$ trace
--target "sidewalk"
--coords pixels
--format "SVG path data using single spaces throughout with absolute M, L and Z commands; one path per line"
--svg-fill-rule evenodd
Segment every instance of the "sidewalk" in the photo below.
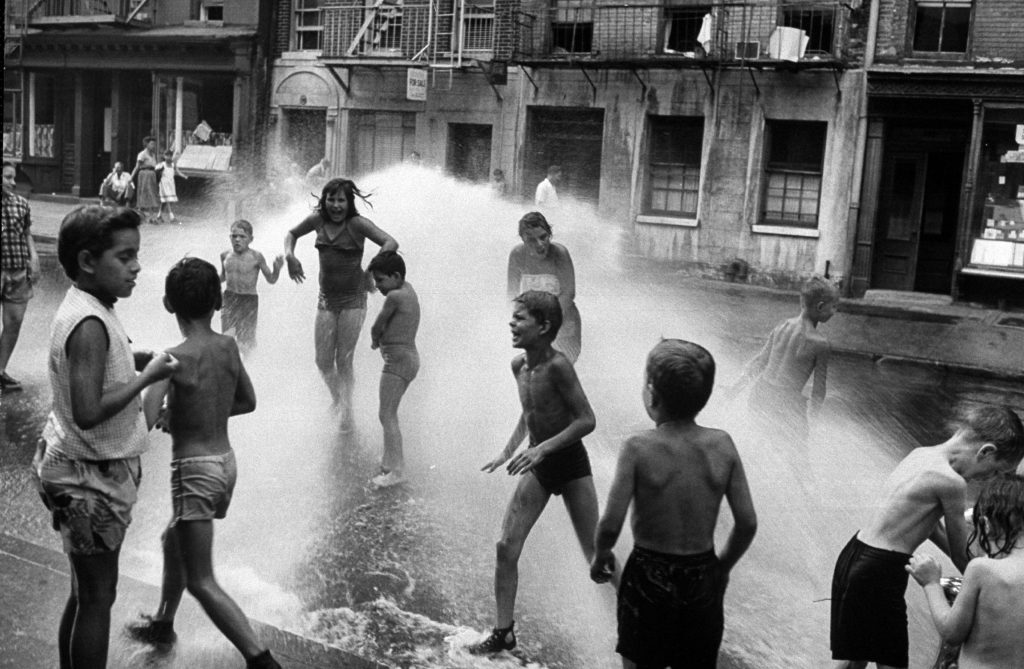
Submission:
M 877 361 L 928 365 L 966 374 L 1024 381 L 1024 313 L 1001 311 L 951 303 L 949 296 L 870 290 L 864 298 L 842 300 L 838 312 L 828 325 L 828 336 L 835 352 L 842 355 L 865 356 Z M 675 283 L 681 290 L 741 292 L 745 303 L 744 317 L 749 317 L 749 331 L 767 333 L 784 316 L 795 309 L 793 293 L 743 284 L 701 279 L 681 278 Z M 51 196 L 37 195 L 30 199 L 34 231 L 41 253 L 54 255 L 56 235 L 63 216 L 77 204 L 96 202 L 95 198 L 78 199 L 61 195 Z M 59 272 L 54 258 L 53 267 Z

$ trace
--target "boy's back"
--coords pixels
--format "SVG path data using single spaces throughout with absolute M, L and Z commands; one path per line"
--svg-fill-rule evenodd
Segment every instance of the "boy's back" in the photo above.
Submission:
M 800 315 L 783 322 L 774 329 L 770 337 L 767 363 L 761 377 L 763 381 L 773 386 L 791 389 L 800 392 L 813 372 L 819 358 L 829 347 L 828 340 Z
M 966 481 L 950 465 L 945 455 L 937 447 L 923 447 L 914 450 L 902 460 L 886 481 L 874 515 L 871 520 L 859 533 L 860 540 L 872 547 L 903 553 L 911 553 L 927 540 L 941 518 L 962 519 L 965 505 Z M 947 529 L 952 530 L 952 522 Z
M 731 438 L 724 431 L 706 428 L 691 423 L 678 427 L 663 424 L 660 429 L 642 432 L 628 439 L 624 446 L 634 460 L 635 484 L 634 495 L 633 530 L 635 544 L 648 549 L 670 554 L 685 555 L 707 551 L 713 547 L 714 532 L 721 502 L 727 491 L 733 469 L 739 458 Z
M 169 351 L 181 363 L 171 380 L 169 430 L 173 439 L 174 458 L 221 454 L 230 450 L 227 429 L 228 417 L 238 412 L 235 406 L 236 397 L 243 391 L 243 369 L 237 346 L 233 338 L 210 331 L 190 335 L 183 343 Z
M 979 588 L 973 625 L 961 651 L 959 665 L 960 669 L 1000 669 L 1006 667 L 1024 667 L 1024 617 L 1024 561 L 1016 554 L 1003 559 L 979 558 L 970 563 L 968 577 L 977 579 Z

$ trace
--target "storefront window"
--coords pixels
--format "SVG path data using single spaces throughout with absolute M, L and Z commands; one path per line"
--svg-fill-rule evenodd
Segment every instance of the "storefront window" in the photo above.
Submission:
M 22 107 L 23 96 L 22 83 L 22 71 L 13 69 L 5 69 L 4 73 L 3 126 L 3 155 L 5 159 L 21 159 L 23 154 L 23 140 Z
M 45 158 L 54 158 L 56 154 L 55 138 L 56 116 L 56 81 L 54 77 L 30 72 L 29 79 L 29 156 Z
M 1024 279 L 1024 108 L 986 108 L 985 112 L 978 180 L 978 200 L 974 213 L 974 233 L 966 272 L 989 273 L 1012 276 L 1018 274 Z

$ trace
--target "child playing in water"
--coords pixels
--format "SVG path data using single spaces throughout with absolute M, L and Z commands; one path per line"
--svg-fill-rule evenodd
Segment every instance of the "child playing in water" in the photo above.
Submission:
M 384 361 L 379 390 L 380 405 L 379 415 L 384 435 L 384 448 L 380 473 L 371 480 L 376 487 L 388 487 L 404 482 L 404 462 L 402 438 L 397 415 L 398 406 L 408 386 L 417 375 L 420 363 L 415 341 L 420 318 L 420 308 L 417 295 L 411 284 L 405 280 L 406 268 L 403 258 L 394 251 L 382 251 L 372 259 L 368 267 L 376 286 L 385 297 L 385 302 L 371 329 L 371 348 L 380 350 Z
M 148 428 L 142 409 L 141 391 L 173 372 L 177 364 L 169 355 L 134 351 L 113 307 L 119 298 L 131 297 L 139 271 L 140 217 L 134 210 L 90 206 L 77 208 L 64 218 L 58 236 L 58 259 L 72 284 L 53 318 L 48 368 L 54 401 L 32 464 L 44 501 L 52 513 L 53 528 L 60 532 L 70 565 L 71 591 L 61 619 L 58 635 L 60 667 L 106 667 L 111 610 L 116 594 L 119 553 L 131 516 L 141 475 L 140 455 L 148 448 Z
M 507 508 L 497 549 L 495 574 L 496 624 L 491 634 L 484 641 L 469 648 L 472 654 L 490 654 L 512 649 L 517 645 L 513 616 L 518 584 L 518 560 L 527 536 L 553 494 L 562 496 L 587 561 L 593 557 L 593 537 L 598 515 L 597 499 L 588 456 L 581 439 L 595 429 L 594 415 L 573 368 L 566 356 L 551 347 L 563 320 L 558 298 L 548 292 L 528 291 L 515 298 L 511 324 L 512 345 L 525 351 L 511 362 L 512 372 L 517 382 L 522 413 L 510 439 L 501 453 L 481 469 L 492 473 L 508 460 L 507 473 L 520 478 Z M 512 457 L 528 430 L 529 448 Z
M 262 253 L 250 247 L 253 237 L 252 225 L 248 221 L 241 219 L 233 223 L 230 230 L 231 249 L 221 253 L 221 269 L 220 280 L 225 283 L 221 316 L 222 332 L 234 335 L 243 356 L 249 354 L 256 345 L 256 328 L 258 313 L 258 298 L 256 287 L 261 271 L 269 284 L 276 284 L 284 261 L 283 254 L 274 258 L 272 270 L 268 265 Z
M 237 472 L 234 453 L 228 439 L 227 425 L 229 417 L 254 411 L 256 403 L 255 393 L 233 338 L 214 332 L 211 327 L 213 312 L 221 306 L 220 282 L 216 268 L 204 260 L 186 257 L 171 269 L 166 279 L 164 305 L 174 315 L 185 340 L 170 351 L 180 362 L 170 379 L 155 386 L 146 396 L 145 409 L 151 420 L 160 413 L 165 394 L 168 399 L 167 415 L 163 419 L 172 438 L 173 456 L 171 467 L 172 518 L 163 537 L 164 568 L 160 604 L 157 613 L 127 628 L 132 637 L 148 643 L 172 643 L 176 638 L 172 623 L 185 588 L 200 602 L 206 613 L 245 658 L 248 668 L 281 669 L 268 650 L 260 645 L 244 613 L 215 580 L 211 560 L 214 518 L 225 518 L 235 484 Z
M 997 669 L 1024 666 L 1024 565 L 1024 477 L 1009 475 L 994 479 L 983 487 L 973 511 L 974 527 L 970 541 L 976 541 L 987 556 L 972 559 L 965 570 L 961 589 L 951 610 L 940 585 L 941 567 L 930 555 L 914 555 L 906 569 L 924 589 L 933 621 L 944 641 L 955 644 L 962 643 L 958 666 L 962 669 Z
M 753 409 L 763 408 L 765 403 L 776 410 L 771 417 L 780 421 L 802 440 L 807 437 L 807 403 L 801 391 L 813 373 L 810 413 L 816 415 L 824 401 L 830 348 L 827 338 L 816 330 L 818 324 L 827 322 L 834 314 L 838 303 L 838 292 L 834 285 L 820 277 L 813 277 L 804 283 L 801 289 L 801 314 L 783 322 L 774 328 L 761 351 L 746 365 L 731 392 L 739 392 L 752 378 L 756 377 L 755 387 L 750 398 L 756 398 L 757 404 L 751 403 Z
M 629 436 L 620 452 L 607 506 L 597 527 L 591 577 L 598 583 L 608 582 L 615 570 L 614 548 L 631 502 L 634 548 L 624 570 L 618 592 L 618 645 L 624 667 L 644 666 L 715 667 L 724 627 L 723 600 L 729 573 L 752 542 L 756 532 L 757 520 L 742 462 L 728 433 L 698 425 L 694 420 L 711 396 L 715 371 L 714 359 L 706 349 L 690 342 L 672 339 L 659 342 L 647 357 L 644 405 L 656 428 Z M 728 501 L 735 523 L 720 555 L 714 552 L 714 533 L 722 497 Z
M 859 669 L 874 661 L 879 667 L 907 667 L 909 659 L 905 593 L 907 578 L 905 567 L 913 552 L 928 538 L 948 554 L 961 573 L 967 566 L 968 533 L 964 512 L 968 481 L 986 478 L 992 474 L 1013 471 L 1024 454 L 1024 427 L 1010 408 L 984 405 L 962 408 L 954 423 L 955 433 L 941 445 L 916 448 L 901 461 L 884 485 L 877 508 L 869 524 L 853 536 L 837 560 L 832 582 L 831 649 L 837 667 Z M 945 531 L 939 521 L 945 518 Z
M 175 222 L 176 218 L 171 209 L 171 203 L 179 201 L 176 192 L 175 175 L 185 179 L 189 178 L 177 168 L 173 151 L 167 149 L 163 155 L 164 160 L 155 167 L 156 174 L 159 180 L 160 209 L 157 218 L 162 221 L 165 212 L 167 213 L 169 222 Z

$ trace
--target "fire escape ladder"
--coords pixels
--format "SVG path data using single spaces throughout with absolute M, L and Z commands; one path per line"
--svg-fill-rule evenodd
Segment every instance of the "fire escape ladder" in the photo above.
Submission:
M 462 3 L 458 0 L 450 0 L 452 6 L 448 12 L 441 4 L 442 0 L 432 0 L 431 5 L 432 10 L 436 9 L 434 22 L 433 51 L 431 59 L 432 77 L 432 83 L 436 87 L 437 71 L 440 69 L 447 70 L 447 89 L 451 90 L 454 69 L 461 67 L 461 51 L 460 46 L 456 41 L 456 20 L 459 15 L 457 9 Z
M 376 18 L 377 13 L 384 1 L 385 0 L 375 0 L 374 4 L 367 9 L 366 17 L 360 28 L 357 32 L 346 52 L 346 56 L 350 57 L 355 55 L 360 43 L 370 26 Z

